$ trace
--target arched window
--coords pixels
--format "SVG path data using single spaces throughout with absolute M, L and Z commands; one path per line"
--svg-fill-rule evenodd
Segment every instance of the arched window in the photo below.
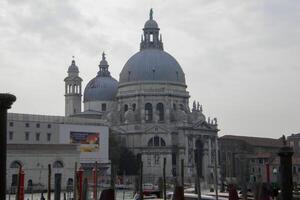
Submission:
M 134 102 L 132 105 L 132 110 L 135 111 L 136 109 L 136 104 Z
M 151 138 L 148 142 L 148 146 L 153 146 L 157 147 L 162 146 L 166 146 L 166 144 L 163 138 L 162 138 L 158 136 L 155 136 Z
M 155 136 L 154 139 L 154 146 L 159 146 L 160 142 L 160 138 L 157 136 Z
M 145 106 L 145 120 L 149 122 L 150 120 L 151 122 L 153 118 L 153 114 L 152 105 L 151 103 L 146 103 Z
M 158 103 L 156 107 L 156 109 L 158 113 L 158 118 L 159 116 L 158 120 L 160 121 L 164 121 L 164 105 L 162 103 Z
M 68 178 L 67 182 L 67 186 L 73 186 L 73 179 L 72 178 Z
M 128 109 L 128 105 L 126 103 L 124 106 L 124 111 L 125 113 Z
M 148 142 L 148 146 L 153 146 L 153 138 L 151 138 Z
M 23 165 L 19 162 L 21 161 L 13 161 L 10 166 L 10 168 L 19 168 Z
M 160 140 L 161 144 L 161 146 L 166 146 L 166 144 L 163 138 L 160 138 L 161 142 Z
M 60 161 L 55 161 L 53 164 L 53 168 L 63 168 L 64 166 L 62 162 Z

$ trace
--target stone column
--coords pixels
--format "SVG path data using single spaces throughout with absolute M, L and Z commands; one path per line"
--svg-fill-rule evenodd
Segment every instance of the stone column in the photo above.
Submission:
M 292 200 L 293 181 L 292 168 L 292 156 L 294 152 L 293 151 L 291 147 L 286 146 L 286 144 L 285 137 L 283 137 L 284 146 L 281 148 L 280 149 L 278 154 L 280 157 L 280 178 L 281 192 L 281 199 L 288 200 Z
M 208 141 L 208 164 L 211 165 L 212 163 L 212 144 L 211 146 L 212 142 L 212 140 L 209 136 Z
M 12 107 L 11 106 L 12 104 L 16 99 L 15 95 L 7 94 L 0 93 L 0 178 L 0 199 L 5 199 L 6 197 L 6 169 L 7 149 L 7 110 Z
M 145 122 L 145 105 L 144 96 L 142 96 L 141 98 L 141 102 L 140 109 L 141 107 L 140 111 L 141 113 L 140 112 L 141 116 L 141 123 L 144 124 Z

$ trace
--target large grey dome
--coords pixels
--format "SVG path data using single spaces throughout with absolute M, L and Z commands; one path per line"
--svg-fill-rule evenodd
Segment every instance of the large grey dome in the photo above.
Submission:
M 117 80 L 111 77 L 105 77 L 97 76 L 91 80 L 87 85 L 84 91 L 84 102 L 91 101 L 110 101 L 114 99 L 116 95 L 118 87 L 118 83 Z
M 91 80 L 87 85 L 84 91 L 84 102 L 93 101 L 110 101 L 114 99 L 116 95 L 118 88 L 118 81 L 112 77 L 111 77 L 110 73 L 108 69 L 109 66 L 106 60 L 106 58 L 104 53 L 104 51 L 102 55 L 102 59 L 100 62 L 99 67 L 99 71 L 96 77 Z
M 149 48 L 142 50 L 132 56 L 127 62 L 124 66 L 120 74 L 119 84 L 128 82 L 143 81 L 162 81 L 175 82 L 180 83 L 185 85 L 185 76 L 183 71 L 176 59 L 166 52 L 162 50 L 155 48 Z

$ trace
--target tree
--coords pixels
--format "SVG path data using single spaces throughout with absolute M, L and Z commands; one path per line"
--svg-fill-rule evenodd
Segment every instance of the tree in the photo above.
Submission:
M 118 174 L 121 175 L 125 172 L 126 175 L 136 175 L 138 172 L 138 162 L 136 157 L 132 151 L 131 151 L 126 147 L 121 147 L 121 151 L 119 161 Z
M 123 175 L 125 171 L 126 176 L 127 175 L 136 175 L 138 172 L 138 164 L 137 159 L 134 153 L 131 151 L 125 146 L 121 144 L 121 142 L 120 138 L 115 135 L 114 133 L 110 133 L 109 138 L 109 157 L 113 165 L 116 166 L 118 176 L 119 175 Z

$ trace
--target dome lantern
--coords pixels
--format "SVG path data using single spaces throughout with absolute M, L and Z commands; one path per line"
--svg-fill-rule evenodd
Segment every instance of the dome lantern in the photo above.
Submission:
M 163 44 L 161 38 L 159 38 L 159 30 L 160 30 L 157 23 L 153 18 L 153 10 L 151 7 L 149 15 L 149 20 L 147 20 L 145 24 L 143 29 L 144 33 L 144 38 L 143 36 L 140 45 L 140 50 L 151 48 L 155 48 L 158 49 L 163 50 Z
M 102 55 L 102 60 L 100 61 L 99 68 L 98 76 L 105 77 L 109 77 L 110 75 L 110 73 L 108 69 L 109 66 L 107 61 L 106 60 L 105 52 L 103 52 Z
M 68 71 L 67 71 L 69 76 L 78 76 L 79 72 L 78 65 L 77 67 L 74 59 L 74 56 L 72 56 L 72 59 L 71 64 L 68 69 Z

